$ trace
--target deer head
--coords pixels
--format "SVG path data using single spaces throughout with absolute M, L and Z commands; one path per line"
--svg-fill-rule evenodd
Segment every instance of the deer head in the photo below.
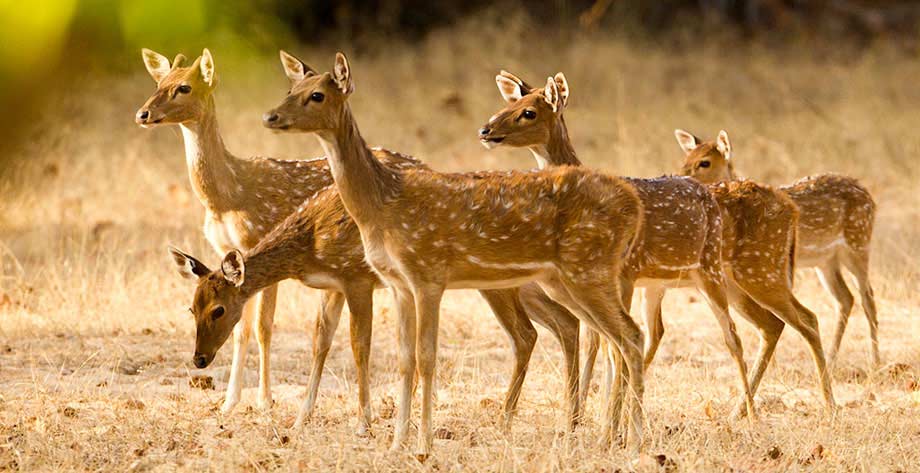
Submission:
M 197 259 L 170 246 L 169 253 L 180 274 L 185 278 L 197 280 L 197 286 L 190 309 L 196 320 L 196 341 L 193 362 L 197 368 L 205 368 L 212 362 L 218 350 L 226 341 L 235 326 L 242 317 L 242 311 L 247 298 L 241 293 L 240 288 L 244 280 L 245 270 L 242 254 L 236 250 L 229 252 L 224 258 L 218 270 L 212 271 Z
M 263 126 L 275 130 L 296 130 L 302 132 L 322 132 L 337 129 L 341 116 L 340 112 L 349 96 L 354 90 L 354 85 L 347 60 L 342 53 L 337 53 L 333 71 L 320 74 L 292 55 L 280 50 L 281 60 L 285 73 L 291 81 L 291 89 L 281 104 L 263 115 Z
M 724 130 L 720 131 L 715 141 L 702 142 L 695 136 L 688 132 L 679 129 L 675 131 L 675 136 L 679 144 L 686 154 L 682 169 L 682 174 L 693 177 L 701 182 L 710 184 L 732 179 L 734 175 L 731 159 L 731 145 L 727 134 Z
M 151 50 L 143 49 L 142 54 L 145 66 L 157 84 L 157 90 L 137 112 L 135 119 L 140 126 L 147 127 L 163 124 L 177 124 L 195 121 L 201 116 L 216 85 L 213 59 L 208 49 L 204 49 L 202 55 L 195 60 L 191 66 L 183 67 L 185 56 L 178 54 L 171 64 L 167 58 Z
M 482 144 L 489 149 L 502 144 L 515 147 L 524 147 L 547 144 L 566 104 L 568 96 L 568 85 L 563 74 L 559 73 L 554 77 L 548 78 L 545 87 L 535 88 L 530 86 L 516 76 L 505 71 L 496 76 L 498 88 L 508 105 L 490 118 L 487 124 L 479 130 L 479 137 Z

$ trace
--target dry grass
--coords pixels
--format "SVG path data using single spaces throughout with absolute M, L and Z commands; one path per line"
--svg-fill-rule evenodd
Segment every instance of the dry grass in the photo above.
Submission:
M 141 130 L 132 124 L 132 113 L 154 89 L 138 58 L 130 57 L 134 74 L 94 76 L 53 98 L 16 157 L 18 163 L 0 182 L 0 469 L 47 470 L 269 470 L 610 471 L 628 461 L 618 449 L 609 454 L 595 445 L 600 426 L 590 421 L 573 434 L 563 434 L 561 357 L 555 342 L 542 331 L 511 436 L 494 425 L 512 359 L 505 338 L 477 294 L 465 291 L 449 292 L 443 306 L 436 424 L 445 438 L 436 441 L 434 458 L 422 466 L 407 453 L 386 452 L 393 421 L 387 416 L 395 391 L 395 327 L 389 297 L 379 293 L 373 356 L 373 406 L 378 416 L 370 440 L 353 436 L 356 400 L 346 329 L 340 329 L 322 386 L 317 416 L 299 436 L 287 428 L 296 411 L 310 358 L 305 327 L 311 326 L 318 298 L 314 292 L 287 282 L 281 292 L 273 351 L 275 408 L 269 413 L 252 412 L 255 389 L 247 389 L 238 411 L 225 418 L 216 411 L 226 382 L 230 350 L 225 347 L 210 370 L 217 390 L 189 388 L 193 326 L 186 311 L 193 289 L 174 274 L 162 251 L 168 242 L 215 260 L 200 231 L 202 210 L 188 190 L 180 133 L 174 129 Z M 389 48 L 374 56 L 351 54 L 358 87 L 352 104 L 369 142 L 420 156 L 437 168 L 450 170 L 531 166 L 529 154 L 513 150 L 483 151 L 474 132 L 502 104 L 491 78 L 501 66 L 534 81 L 563 69 L 573 89 L 567 119 L 578 151 L 587 164 L 629 175 L 651 176 L 674 169 L 681 156 L 671 131 L 678 126 L 711 137 L 722 127 L 731 133 L 742 173 L 769 183 L 783 183 L 813 172 L 835 171 L 858 176 L 880 202 L 872 270 L 881 313 L 882 356 L 892 367 L 866 373 L 867 330 L 858 306 L 834 377 L 840 412 L 835 422 L 824 418 L 815 391 L 812 363 L 799 336 L 786 335 L 758 396 L 763 418 L 756 423 L 726 421 L 736 380 L 716 326 L 692 292 L 674 291 L 665 301 L 667 336 L 649 378 L 646 405 L 650 430 L 638 470 L 656 471 L 660 459 L 670 471 L 910 471 L 920 462 L 920 394 L 917 390 L 920 289 L 918 207 L 920 135 L 915 130 L 920 64 L 883 49 L 839 62 L 793 47 L 780 51 L 723 42 L 691 52 L 668 53 L 665 47 L 632 44 L 613 38 L 579 38 L 564 46 L 549 40 L 531 44 L 534 32 L 526 22 L 508 21 L 498 26 L 462 25 L 416 45 Z M 259 126 L 260 113 L 281 98 L 286 86 L 272 50 L 257 57 L 224 58 L 214 45 L 220 84 L 217 101 L 225 141 L 237 155 L 260 154 L 293 158 L 320 154 L 313 138 L 271 135 Z M 831 301 L 809 273 L 799 276 L 797 294 L 820 315 L 824 328 L 833 324 Z M 331 67 L 332 49 L 293 48 L 320 69 Z M 748 354 L 756 350 L 756 335 L 740 321 Z M 255 356 L 249 357 L 248 386 L 255 386 Z M 588 406 L 593 420 L 601 415 L 596 394 Z

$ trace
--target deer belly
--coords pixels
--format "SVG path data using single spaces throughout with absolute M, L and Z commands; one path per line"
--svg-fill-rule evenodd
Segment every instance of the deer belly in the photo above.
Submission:
M 548 262 L 528 262 L 524 263 L 504 262 L 490 262 L 467 256 L 466 264 L 456 265 L 450 269 L 447 284 L 448 289 L 499 289 L 517 287 L 540 278 L 550 271 L 555 270 L 555 266 Z

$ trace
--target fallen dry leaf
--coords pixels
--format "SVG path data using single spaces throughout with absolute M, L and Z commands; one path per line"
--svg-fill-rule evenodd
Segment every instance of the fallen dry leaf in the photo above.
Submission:
M 204 390 L 211 390 L 215 389 L 213 377 L 205 375 L 193 375 L 189 380 L 189 387 L 196 388 Z
M 773 446 L 768 449 L 766 453 L 766 457 L 772 460 L 775 460 L 780 458 L 783 454 L 781 450 L 777 446 Z
M 435 429 L 434 436 L 436 439 L 451 440 L 455 438 L 454 432 L 444 427 L 439 428 Z
M 378 411 L 379 418 L 384 419 L 392 419 L 395 415 L 396 408 L 394 400 L 391 396 L 386 396 L 380 399 L 381 406 Z

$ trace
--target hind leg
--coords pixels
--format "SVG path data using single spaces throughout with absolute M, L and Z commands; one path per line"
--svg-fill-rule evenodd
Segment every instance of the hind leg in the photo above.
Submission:
M 581 417 L 583 408 L 580 402 L 579 383 L 579 320 L 563 306 L 554 301 L 534 282 L 521 287 L 519 291 L 519 299 L 526 315 L 546 328 L 552 333 L 561 346 L 564 358 L 566 378 L 566 395 L 568 410 L 568 423 L 570 428 L 574 429 Z
M 833 367 L 835 362 L 844 333 L 846 329 L 854 301 L 853 297 L 846 285 L 841 269 L 839 261 L 835 258 L 816 268 L 816 272 L 822 284 L 825 288 L 835 299 L 838 311 L 838 317 L 836 329 L 827 356 L 827 362 L 829 367 Z
M 797 300 L 788 289 L 783 286 L 764 291 L 763 294 L 750 294 L 760 305 L 768 309 L 802 335 L 808 344 L 811 351 L 817 374 L 819 388 L 822 393 L 827 411 L 833 414 L 836 410 L 832 387 L 819 332 L 817 317 Z
M 483 290 L 479 292 L 489 305 L 500 324 L 511 340 L 515 360 L 515 364 L 510 384 L 505 398 L 503 428 L 509 431 L 516 408 L 529 363 L 537 338 L 537 332 L 526 315 L 519 301 L 518 290 Z
M 728 311 L 727 297 L 724 283 L 725 279 L 720 267 L 718 280 L 710 276 L 713 271 L 698 271 L 693 276 L 698 287 L 709 305 L 719 324 L 723 334 L 724 342 L 736 364 L 740 376 L 741 392 L 744 397 L 748 414 L 752 419 L 756 417 L 754 406 L 753 393 L 747 378 L 747 368 L 740 339 L 737 334 L 736 327 Z
M 611 281 L 610 275 L 599 275 L 580 285 L 568 280 L 561 280 L 561 284 L 548 284 L 544 286 L 550 296 L 564 305 L 586 323 L 599 332 L 622 354 L 628 371 L 630 406 L 628 418 L 629 434 L 627 443 L 632 454 L 637 455 L 641 445 L 644 427 L 644 417 L 642 411 L 642 399 L 644 392 L 642 353 L 643 336 L 638 327 L 630 317 L 628 311 L 623 307 L 618 288 L 605 285 L 605 281 Z
M 581 374 L 580 383 L 579 402 L 583 409 L 585 408 L 588 396 L 590 392 L 596 358 L 600 347 L 600 335 L 595 331 L 586 325 L 584 325 L 586 344 L 585 360 Z
M 859 289 L 863 308 L 868 321 L 870 336 L 872 363 L 876 369 L 881 363 L 879 351 L 877 310 L 873 290 L 870 283 L 868 273 L 868 252 L 853 250 L 844 260 L 847 267 L 853 275 Z
M 751 370 L 749 383 L 752 394 L 756 394 L 764 374 L 774 354 L 777 343 L 785 327 L 785 323 L 759 304 L 733 282 L 729 280 L 727 287 L 727 293 L 732 304 L 744 318 L 757 327 L 760 337 L 760 341 L 756 360 Z M 731 417 L 735 419 L 743 418 L 747 412 L 745 399 L 742 399 L 733 410 Z
M 664 329 L 661 311 L 661 306 L 665 291 L 665 287 L 655 286 L 646 288 L 644 293 L 643 310 L 646 326 L 646 341 L 644 359 L 644 366 L 647 371 L 656 354 L 664 334 Z

